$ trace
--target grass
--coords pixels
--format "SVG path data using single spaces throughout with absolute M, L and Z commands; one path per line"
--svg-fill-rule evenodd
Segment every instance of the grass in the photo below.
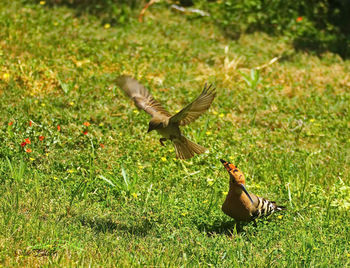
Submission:
M 155 5 L 147 12 L 144 24 L 133 19 L 129 24 L 105 27 L 99 17 L 86 14 L 77 16 L 72 8 L 34 4 L 23 4 L 20 0 L 0 2 L 0 108 L 2 112 L 0 123 L 0 264 L 4 266 L 89 266 L 197 266 L 201 265 L 226 267 L 251 266 L 297 266 L 344 267 L 350 265 L 349 169 L 350 127 L 349 105 L 350 97 L 350 63 L 329 52 L 321 57 L 294 51 L 288 41 L 257 33 L 243 36 L 237 42 L 226 39 L 210 20 L 192 19 L 173 13 L 162 5 Z M 198 95 L 205 82 L 215 83 L 218 94 L 210 110 L 194 123 L 183 129 L 187 136 L 210 149 L 210 153 L 185 161 L 176 160 L 171 144 L 161 147 L 156 133 L 146 134 L 148 116 L 135 108 L 131 101 L 115 86 L 114 79 L 121 73 L 131 74 L 141 80 L 170 111 L 174 112 Z M 227 159 L 236 164 L 247 176 L 248 190 L 287 206 L 287 212 L 253 224 L 239 225 L 222 213 L 220 208 L 228 188 L 228 177 L 218 158 Z M 273 57 L 281 57 L 278 61 L 257 71 L 252 69 L 267 64 Z M 28 138 L 31 144 L 20 145 Z

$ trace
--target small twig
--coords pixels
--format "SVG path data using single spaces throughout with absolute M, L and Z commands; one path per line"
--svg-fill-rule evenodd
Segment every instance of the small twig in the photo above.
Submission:
M 179 12 L 186 14 L 188 13 L 189 14 L 191 13 L 199 15 L 203 17 L 206 16 L 210 17 L 210 14 L 206 12 L 199 9 L 191 8 L 185 8 L 181 6 L 173 4 L 173 5 L 170 6 L 170 8 Z
M 290 202 L 291 207 L 293 207 L 291 193 L 290 186 L 289 182 L 286 186 L 287 186 L 288 192 L 289 204 Z
M 200 173 L 200 171 L 196 171 L 192 173 L 190 173 L 184 177 L 184 179 L 190 176 L 192 176 L 196 174 Z
M 149 197 L 150 196 L 153 185 L 154 184 L 151 184 L 148 190 L 147 194 L 144 204 L 143 214 L 146 210 L 146 207 Z
M 257 67 L 255 69 L 259 70 L 267 67 L 270 65 L 271 65 L 277 61 L 282 57 L 280 56 L 276 57 L 275 57 L 272 59 L 267 63 Z
M 141 11 L 139 15 L 138 20 L 139 22 L 143 22 L 143 18 L 144 14 L 148 8 L 150 6 L 154 4 L 157 0 L 150 0 L 144 7 Z

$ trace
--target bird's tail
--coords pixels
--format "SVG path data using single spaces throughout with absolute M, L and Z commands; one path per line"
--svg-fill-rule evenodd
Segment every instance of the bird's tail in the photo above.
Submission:
M 207 149 L 191 141 L 185 137 L 183 136 L 182 135 L 180 139 L 173 140 L 173 142 L 177 158 L 184 159 L 188 159 L 192 157 L 196 154 L 201 154 L 208 150 Z

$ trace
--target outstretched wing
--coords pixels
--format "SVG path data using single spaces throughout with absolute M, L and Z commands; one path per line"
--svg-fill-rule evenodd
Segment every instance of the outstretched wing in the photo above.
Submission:
M 194 121 L 203 113 L 209 108 L 215 97 L 216 93 L 215 88 L 211 89 L 212 85 L 207 86 L 206 84 L 202 92 L 193 102 L 189 104 L 179 112 L 170 118 L 169 122 L 174 123 L 178 123 L 181 125 L 186 125 Z
M 169 112 L 165 110 L 159 102 L 155 100 L 148 90 L 135 79 L 129 76 L 124 75 L 117 78 L 117 84 L 134 102 L 137 107 L 145 111 L 153 117 L 156 116 L 160 116 L 160 115 L 169 117 L 171 116 Z

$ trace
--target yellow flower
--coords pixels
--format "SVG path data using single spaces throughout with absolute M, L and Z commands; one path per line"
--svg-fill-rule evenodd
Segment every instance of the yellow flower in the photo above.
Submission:
M 108 29 L 112 26 L 108 23 L 106 23 L 104 26 L 105 29 Z
M 72 169 L 68 169 L 67 172 L 70 173 L 74 173 L 74 170 Z
M 137 199 L 138 195 L 137 193 L 132 193 L 131 195 L 136 199 Z
M 166 162 L 167 160 L 164 156 L 163 158 L 162 156 L 161 161 Z
M 69 102 L 69 105 L 72 106 L 74 105 L 74 102 Z
M 227 191 L 223 191 L 222 193 L 223 195 L 227 195 L 229 193 Z
M 42 103 L 41 106 L 44 107 L 47 105 L 44 103 Z
M 45 5 L 46 3 L 46 1 L 40 1 L 40 3 L 39 1 L 40 5 Z
M 140 112 L 137 110 L 133 110 L 134 113 L 137 114 Z
M 210 131 L 206 131 L 206 135 L 211 135 L 213 133 Z
M 279 216 L 276 218 L 281 219 L 283 218 L 283 215 L 277 215 Z
M 102 127 L 103 125 L 104 127 L 104 123 L 102 122 L 98 125 Z
M 234 157 L 232 156 L 227 157 L 232 161 L 234 161 Z
M 219 113 L 216 111 L 211 112 L 215 115 L 217 115 Z
M 58 180 L 58 177 L 54 176 L 53 178 L 54 180 Z
M 53 25 L 56 26 L 58 25 L 58 22 L 54 22 Z
M 37 104 L 38 104 L 38 100 L 35 100 L 34 103 Z
M 10 74 L 8 73 L 4 73 L 2 77 L 4 79 L 2 80 L 9 81 L 10 77 Z
M 204 204 L 208 202 L 208 200 L 204 200 L 202 203 Z
M 311 119 L 309 120 L 311 123 L 315 122 L 315 119 Z
M 222 114 L 221 112 L 219 115 L 220 118 L 223 118 L 224 116 L 223 112 Z
M 29 161 L 34 161 L 36 159 L 34 158 L 30 158 L 32 157 L 28 158 L 31 160 Z
M 138 167 L 139 169 L 143 169 L 145 167 L 139 164 Z

